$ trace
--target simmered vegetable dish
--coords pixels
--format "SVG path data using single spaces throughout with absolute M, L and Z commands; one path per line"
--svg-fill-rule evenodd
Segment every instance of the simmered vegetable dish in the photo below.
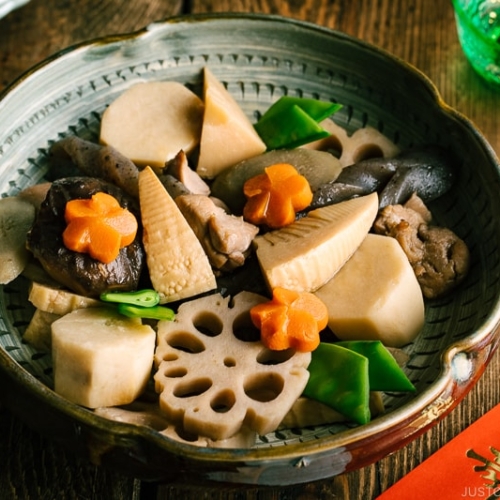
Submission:
M 425 302 L 452 292 L 467 275 L 470 254 L 464 242 L 448 228 L 436 226 L 427 203 L 447 193 L 454 181 L 453 160 L 436 144 L 403 151 L 376 130 L 366 126 L 349 136 L 333 119 L 342 104 L 284 96 L 252 124 L 223 84 L 205 67 L 203 96 L 176 82 L 146 82 L 132 86 L 108 106 L 102 117 L 99 144 L 68 135 L 50 147 L 54 171 L 74 172 L 0 201 L 0 221 L 4 235 L 1 282 L 8 283 L 21 274 L 31 280 L 29 299 L 36 309 L 23 339 L 35 348 L 52 355 L 55 392 L 108 418 L 133 421 L 134 412 L 145 415 L 142 421 L 171 437 L 205 447 L 252 446 L 256 437 L 278 429 L 343 421 L 363 425 L 384 411 L 380 391 L 403 392 L 416 390 L 405 374 L 403 349 L 417 337 L 425 322 Z

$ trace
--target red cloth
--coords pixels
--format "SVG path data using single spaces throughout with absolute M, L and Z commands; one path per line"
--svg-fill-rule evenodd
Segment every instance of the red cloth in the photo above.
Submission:
M 378 497 L 377 500 L 455 500 L 465 498 L 487 499 L 500 498 L 500 403 L 471 425 Z

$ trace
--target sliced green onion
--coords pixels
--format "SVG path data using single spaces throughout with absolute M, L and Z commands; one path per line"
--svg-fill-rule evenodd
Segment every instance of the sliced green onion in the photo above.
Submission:
M 158 320 L 166 320 L 171 321 L 175 318 L 175 314 L 173 310 L 169 308 L 162 306 L 156 306 L 148 307 L 136 306 L 128 304 L 122 303 L 118 303 L 118 312 L 123 315 L 133 318 L 138 318 Z
M 159 294 L 155 290 L 149 289 L 142 290 L 129 292 L 105 292 L 100 295 L 100 300 L 107 302 L 128 304 L 138 306 L 149 307 L 156 306 L 160 300 Z

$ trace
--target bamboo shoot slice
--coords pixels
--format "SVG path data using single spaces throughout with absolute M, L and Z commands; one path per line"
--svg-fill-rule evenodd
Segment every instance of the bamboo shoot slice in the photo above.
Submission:
M 370 230 L 378 210 L 378 193 L 368 195 L 311 211 L 307 216 L 281 229 L 269 232 L 254 239 L 257 257 L 268 286 L 270 290 L 279 286 L 290 290 L 312 292 L 330 280 L 360 245 Z
M 198 239 L 175 203 L 151 168 L 147 167 L 139 173 L 139 194 L 143 231 L 143 241 L 147 257 L 147 263 L 152 283 L 155 289 L 160 295 L 160 303 L 166 303 L 197 295 L 216 288 L 216 280 L 208 259 Z
M 266 146 L 259 136 L 248 118 L 233 97 L 219 80 L 213 75 L 209 69 L 205 67 L 204 74 L 204 103 L 205 107 L 200 145 L 200 151 L 197 169 L 199 175 L 206 178 L 213 178 L 226 168 L 243 160 L 262 153 L 266 150 Z

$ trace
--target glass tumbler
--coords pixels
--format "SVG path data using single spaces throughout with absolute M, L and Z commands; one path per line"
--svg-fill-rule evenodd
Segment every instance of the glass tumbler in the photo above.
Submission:
M 459 41 L 466 56 L 473 68 L 488 82 L 495 85 L 500 89 L 500 0 L 452 0 L 454 10 Z

